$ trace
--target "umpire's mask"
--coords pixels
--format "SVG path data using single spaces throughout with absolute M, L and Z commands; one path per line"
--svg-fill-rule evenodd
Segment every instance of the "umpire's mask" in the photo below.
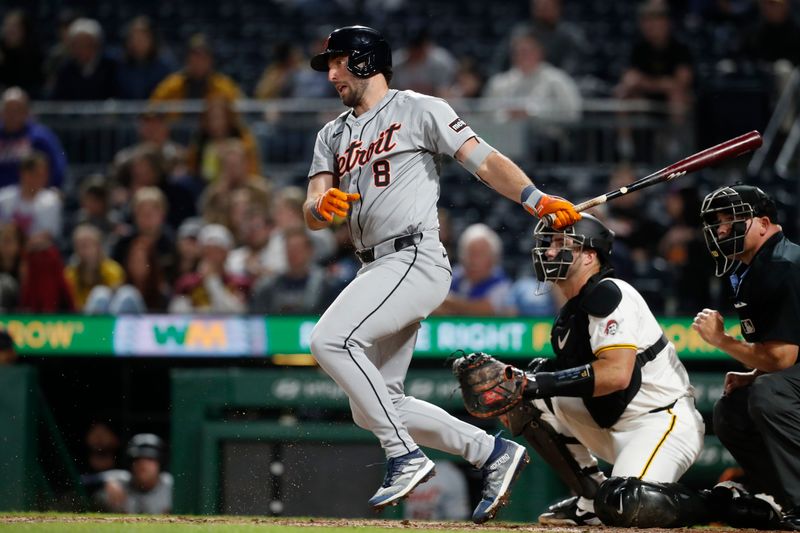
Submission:
M 704 198 L 701 208 L 701 215 L 703 222 L 703 232 L 706 245 L 715 263 L 715 273 L 718 278 L 729 273 L 741 263 L 736 257 L 743 253 L 745 248 L 745 238 L 750 226 L 749 220 L 757 216 L 769 216 L 774 222 L 776 215 L 775 203 L 759 188 L 747 185 L 736 185 L 731 187 L 722 187 L 709 194 Z
M 532 251 L 532 257 L 535 273 L 538 280 L 542 282 L 563 280 L 567 278 L 569 268 L 574 261 L 576 253 L 580 253 L 585 248 L 596 250 L 602 266 L 608 266 L 614 237 L 614 233 L 595 217 L 584 213 L 581 219 L 576 223 L 561 230 L 556 230 L 545 223 L 544 218 L 537 223 L 534 232 L 534 247 Z

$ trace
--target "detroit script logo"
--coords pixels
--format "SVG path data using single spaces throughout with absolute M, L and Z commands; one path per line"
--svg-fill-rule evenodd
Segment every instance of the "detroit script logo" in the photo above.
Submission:
M 357 166 L 361 167 L 368 164 L 374 155 L 379 155 L 389 152 L 395 148 L 397 144 L 393 139 L 394 133 L 400 129 L 402 125 L 398 123 L 393 123 L 376 137 L 365 149 L 362 140 L 353 140 L 344 151 L 342 155 L 336 155 L 337 169 L 337 175 L 342 176 L 350 172 Z

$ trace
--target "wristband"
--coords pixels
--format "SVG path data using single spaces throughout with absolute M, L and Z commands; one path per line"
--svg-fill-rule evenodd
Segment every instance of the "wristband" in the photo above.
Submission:
M 312 216 L 312 217 L 321 222 L 328 222 L 318 209 L 319 199 L 318 200 L 314 202 L 311 206 L 309 210 Z
M 535 390 L 534 395 L 539 398 L 558 396 L 563 396 L 587 398 L 593 397 L 595 377 L 592 364 L 580 366 L 554 372 L 543 372 L 535 374 L 528 374 L 528 380 L 535 380 L 535 386 L 527 388 Z
M 545 195 L 532 184 L 527 186 L 522 190 L 520 202 L 530 213 L 536 213 L 537 206 L 540 200 Z

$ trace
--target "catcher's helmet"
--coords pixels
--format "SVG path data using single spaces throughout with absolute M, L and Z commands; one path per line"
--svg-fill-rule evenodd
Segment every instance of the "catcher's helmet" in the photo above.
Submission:
M 388 43 L 379 32 L 371 28 L 363 26 L 347 26 L 335 30 L 331 33 L 326 41 L 325 50 L 311 59 L 310 65 L 314 70 L 328 72 L 328 59 L 333 56 L 348 55 L 347 69 L 358 78 L 367 78 L 377 73 L 390 74 L 392 63 L 391 49 Z
M 581 219 L 574 224 L 560 230 L 553 229 L 542 219 L 536 226 L 534 233 L 534 246 L 532 253 L 534 268 L 537 279 L 541 282 L 561 280 L 566 279 L 569 267 L 574 261 L 573 250 L 586 248 L 596 250 L 602 266 L 609 265 L 614 233 L 597 218 L 588 214 L 583 214 Z
M 767 216 L 772 221 L 776 221 L 777 211 L 774 201 L 758 187 L 747 185 L 722 186 L 705 197 L 701 206 L 701 215 L 703 222 L 703 233 L 707 247 L 715 262 L 715 274 L 719 277 L 731 272 L 740 263 L 735 257 L 744 251 L 745 236 L 748 230 L 747 220 L 754 217 Z M 728 231 L 720 235 L 720 226 L 729 226 Z
M 155 459 L 160 462 L 164 460 L 162 456 L 164 449 L 164 445 L 162 439 L 155 434 L 147 433 L 141 433 L 133 436 L 129 442 L 127 447 L 126 452 L 130 459 L 133 460 L 140 458 L 146 458 Z

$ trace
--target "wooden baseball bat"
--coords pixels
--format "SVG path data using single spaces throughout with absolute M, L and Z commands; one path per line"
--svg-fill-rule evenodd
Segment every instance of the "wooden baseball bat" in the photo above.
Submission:
M 667 182 L 684 175 L 719 163 L 726 160 L 739 156 L 754 150 L 761 146 L 762 142 L 761 134 L 756 130 L 723 142 L 687 157 L 662 169 L 620 188 L 575 205 L 576 211 L 583 211 L 619 197 L 623 195 L 643 189 L 662 182 Z M 551 213 L 544 218 L 551 226 L 556 219 Z

